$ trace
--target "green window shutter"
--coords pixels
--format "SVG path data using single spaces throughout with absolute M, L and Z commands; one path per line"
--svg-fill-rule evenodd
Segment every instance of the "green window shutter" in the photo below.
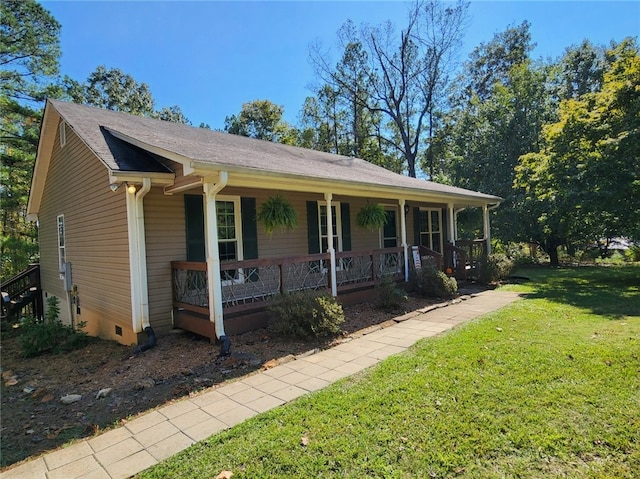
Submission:
M 307 209 L 308 242 L 308 250 L 309 254 L 315 254 L 320 253 L 320 234 L 319 229 L 318 206 L 316 201 L 306 201 Z
M 342 239 L 342 247 L 343 251 L 351 251 L 351 236 L 350 213 L 350 205 L 347 203 L 340 203 L 341 213 Z
M 242 197 L 241 202 L 242 231 L 243 253 L 243 259 L 258 259 L 258 238 L 257 231 L 256 208 L 256 198 L 246 198 Z
M 420 211 L 419 207 L 414 207 L 413 210 L 413 217 L 414 239 L 414 245 L 420 245 Z
M 186 239 L 186 257 L 187 261 L 202 262 L 206 261 L 205 246 L 204 206 L 202 195 L 184 195 L 185 213 Z

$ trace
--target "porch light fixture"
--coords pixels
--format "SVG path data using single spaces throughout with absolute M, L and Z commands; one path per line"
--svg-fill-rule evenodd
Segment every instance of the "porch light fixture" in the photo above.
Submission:
M 128 193 L 133 194 L 135 194 L 137 190 L 136 189 L 135 185 L 128 185 L 127 188 Z
M 405 215 L 409 215 L 408 214 L 410 210 L 410 206 L 409 205 L 405 203 L 404 207 L 404 211 Z

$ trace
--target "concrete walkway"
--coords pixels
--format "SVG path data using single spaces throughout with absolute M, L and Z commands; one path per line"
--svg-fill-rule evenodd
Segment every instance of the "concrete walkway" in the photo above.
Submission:
M 311 354 L 299 356 L 294 360 L 222 385 L 210 388 L 193 397 L 186 398 L 144 414 L 116 429 L 27 461 L 0 474 L 1 479 L 23 479 L 128 478 L 164 460 L 195 443 L 254 416 L 324 387 L 337 380 L 358 372 L 377 363 L 391 355 L 404 351 L 420 339 L 436 335 L 457 325 L 505 306 L 518 298 L 518 293 L 495 290 L 464 297 L 451 303 L 429 307 L 395 318 L 395 322 L 368 329 L 361 334 L 330 349 Z

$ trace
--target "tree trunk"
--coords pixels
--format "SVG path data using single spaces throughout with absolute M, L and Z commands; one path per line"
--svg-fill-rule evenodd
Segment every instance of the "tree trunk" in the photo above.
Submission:
M 549 255 L 550 259 L 550 265 L 553 267 L 558 267 L 559 265 L 558 248 L 562 242 L 554 238 L 548 238 L 545 242 L 544 246 L 545 252 Z
M 550 247 L 549 248 L 547 252 L 549 254 L 550 260 L 550 265 L 553 267 L 558 267 L 559 265 L 558 250 L 558 245 L 554 245 Z

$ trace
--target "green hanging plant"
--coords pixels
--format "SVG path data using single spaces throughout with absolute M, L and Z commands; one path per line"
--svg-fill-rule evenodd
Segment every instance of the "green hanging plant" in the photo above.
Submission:
M 383 227 L 387 220 L 387 217 L 383 205 L 379 204 L 372 204 L 368 202 L 359 210 L 356 219 L 356 224 L 363 229 L 373 230 Z
M 292 229 L 296 227 L 297 223 L 297 216 L 292 204 L 287 200 L 278 194 L 268 198 L 260 207 L 257 218 L 263 225 L 265 232 L 269 235 L 273 234 L 274 229 Z

